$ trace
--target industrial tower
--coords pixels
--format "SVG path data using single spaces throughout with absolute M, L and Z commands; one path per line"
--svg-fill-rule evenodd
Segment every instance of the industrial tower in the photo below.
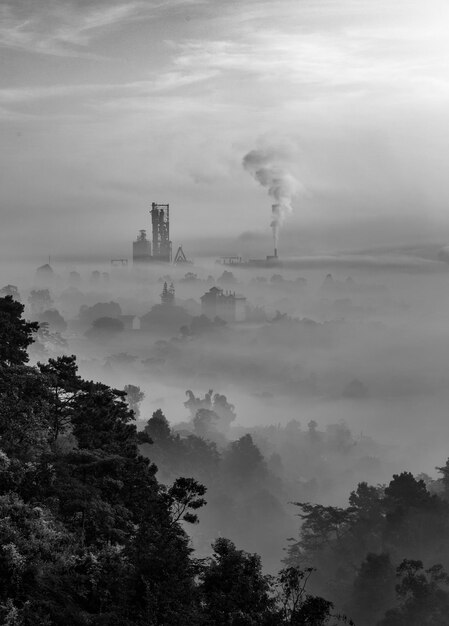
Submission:
M 145 230 L 140 230 L 137 239 L 133 243 L 133 264 L 140 263 L 145 263 L 151 261 L 151 243 L 147 239 Z
M 170 240 L 169 227 L 169 204 L 159 204 L 153 202 L 151 210 L 152 226 L 152 261 L 171 262 L 172 258 L 172 244 Z

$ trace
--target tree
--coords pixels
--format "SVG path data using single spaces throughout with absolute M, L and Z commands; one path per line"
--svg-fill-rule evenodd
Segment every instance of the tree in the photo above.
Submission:
M 141 391 L 140 387 L 130 384 L 123 387 L 126 394 L 126 400 L 130 409 L 133 411 L 136 419 L 139 419 L 140 415 L 140 404 L 145 397 L 145 393 Z
M 211 431 L 214 431 L 217 424 L 219 420 L 219 417 L 215 411 L 204 408 L 197 409 L 197 411 L 193 420 L 194 431 L 196 435 L 203 438 L 207 438 L 211 436 Z
M 410 472 L 404 472 L 398 475 L 394 475 L 392 480 L 386 488 L 382 504 L 386 514 L 386 524 L 384 532 L 384 540 L 399 557 L 410 556 L 417 558 L 438 558 L 441 550 L 435 541 L 435 537 L 448 536 L 447 519 L 449 511 L 449 505 L 437 496 L 429 493 L 423 480 L 416 480 Z
M 193 419 L 199 409 L 212 409 L 212 400 L 213 390 L 211 389 L 205 394 L 204 398 L 196 397 L 191 390 L 187 390 L 186 394 L 188 398 L 184 405 L 190 412 L 191 419 Z
M 223 462 L 225 471 L 231 479 L 239 483 L 243 481 L 248 482 L 255 479 L 263 481 L 266 477 L 266 467 L 264 459 L 259 449 L 254 443 L 250 434 L 247 434 L 236 441 L 230 443 L 225 453 Z
M 48 593 L 54 574 L 68 566 L 68 552 L 71 539 L 70 535 L 61 523 L 57 521 L 48 509 L 26 503 L 14 493 L 0 496 L 0 515 L 2 522 L 0 526 L 0 620 L 2 624 L 14 624 L 27 626 L 62 623 L 48 620 L 50 616 L 54 618 L 53 607 L 55 593 Z M 64 595 L 67 602 L 70 589 L 64 588 Z M 65 623 L 79 624 L 77 620 Z
M 202 485 L 192 478 L 186 478 L 182 477 L 175 480 L 173 484 L 167 491 L 167 500 L 169 508 L 171 512 L 172 521 L 173 525 L 182 520 L 191 523 L 198 523 L 198 518 L 196 513 L 191 512 L 197 510 L 206 504 L 204 497 L 207 489 Z
M 184 623 L 195 623 L 197 612 L 195 577 L 196 571 L 188 538 L 180 523 L 195 522 L 197 511 L 204 503 L 205 488 L 194 479 L 179 478 L 167 489 L 155 479 L 156 467 L 140 455 L 133 413 L 126 402 L 126 393 L 80 377 L 74 357 L 62 357 L 33 368 L 26 365 L 26 348 L 37 325 L 29 325 L 21 319 L 23 307 L 8 297 L 0 300 L 2 323 L 0 335 L 0 440 L 2 448 L 0 454 L 0 622 L 20 626 L 48 626 L 52 624 L 136 626 L 153 623 L 173 626 Z
M 164 281 L 163 290 L 160 297 L 161 297 L 161 301 L 162 305 L 173 305 L 175 300 L 175 291 L 173 283 L 172 282 L 169 288 L 166 281 L 165 283 Z
M 101 449 L 110 453 L 115 453 L 125 456 L 137 454 L 137 435 L 135 425 L 131 423 L 135 418 L 125 401 L 125 392 L 113 389 L 101 383 L 85 382 L 83 386 L 83 392 L 75 397 L 73 402 L 74 414 L 72 419 L 73 433 L 77 439 L 79 448 L 94 449 Z
M 39 326 L 37 322 L 26 322 L 22 317 L 24 307 L 21 303 L 14 301 L 12 297 L 8 295 L 0 299 L 0 365 L 21 365 L 28 362 L 27 349 L 33 341 L 33 333 L 37 332 Z
M 189 399 L 183 404 L 189 411 L 197 433 L 200 436 L 205 436 L 207 432 L 213 425 L 218 431 L 225 432 L 228 430 L 230 425 L 236 418 L 235 407 L 227 401 L 226 396 L 218 393 L 214 394 L 211 388 L 203 398 L 195 396 L 191 390 L 185 391 Z
M 47 323 L 51 327 L 58 331 L 62 332 L 67 329 L 67 323 L 59 312 L 55 309 L 49 309 L 39 314 L 38 318 L 39 322 Z
M 419 508 L 430 504 L 435 501 L 434 497 L 429 493 L 423 480 L 416 480 L 410 472 L 402 472 L 400 475 L 395 474 L 385 490 L 385 504 L 390 511 L 403 510 L 412 507 Z
M 81 305 L 79 312 L 79 318 L 82 323 L 90 326 L 97 319 L 104 317 L 118 319 L 122 315 L 122 311 L 120 305 L 113 301 L 106 303 L 100 302 L 93 305 L 94 306 Z
M 50 293 L 48 289 L 40 289 L 36 290 L 31 290 L 28 300 L 33 314 L 38 314 L 45 310 L 51 309 L 53 302 Z
M 63 354 L 68 345 L 67 340 L 57 331 L 52 331 L 50 330 L 47 322 L 39 322 L 39 327 L 35 335 L 34 342 L 30 347 L 29 351 L 30 355 L 36 359 L 42 359 L 46 357 L 50 351 L 53 356 L 56 354 L 60 355 Z
M 21 297 L 19 292 L 17 286 L 9 284 L 0 289 L 0 297 L 4 297 L 8 295 L 12 297 L 15 301 L 20 301 Z
M 440 480 L 442 484 L 443 488 L 443 494 L 445 499 L 449 501 L 449 458 L 448 458 L 445 465 L 442 467 L 438 467 L 436 468 L 439 473 L 443 475 L 442 476 Z
M 397 569 L 397 576 L 401 579 L 396 588 L 397 595 L 400 603 L 399 607 L 387 611 L 383 619 L 379 622 L 377 626 L 446 626 L 449 609 L 449 576 L 441 565 L 435 565 L 425 570 L 421 561 L 404 559 Z
M 51 442 L 56 442 L 59 436 L 68 430 L 74 416 L 75 402 L 75 398 L 80 395 L 85 387 L 84 383 L 79 375 L 75 355 L 63 356 L 56 359 L 49 359 L 46 364 L 38 363 L 38 367 L 45 379 L 47 392 L 46 396 L 51 408 L 50 427 L 49 438 Z
M 308 437 L 312 444 L 316 444 L 321 440 L 321 436 L 317 429 L 318 425 L 316 421 L 312 420 L 307 423 L 308 429 Z
M 104 338 L 104 339 L 112 337 L 116 335 L 124 330 L 124 325 L 121 320 L 109 317 L 101 317 L 94 320 L 91 328 L 85 333 L 87 337 L 93 339 L 97 338 L 100 339 Z
M 194 336 L 199 335 L 205 332 L 213 331 L 222 328 L 226 326 L 226 322 L 218 317 L 216 317 L 212 320 L 204 315 L 194 316 L 191 321 L 190 326 L 190 334 Z
M 356 622 L 365 624 L 368 626 L 376 624 L 387 608 L 394 603 L 395 569 L 391 561 L 389 554 L 384 553 L 378 554 L 369 553 L 361 564 L 354 582 L 352 605 L 352 615 Z
M 236 548 L 230 540 L 223 538 L 218 538 L 212 546 L 213 554 L 207 562 L 200 576 L 200 585 L 199 590 L 207 625 L 211 626 L 234 625 L 260 625 L 269 623 L 274 605 L 274 601 L 270 594 L 270 579 L 263 575 L 260 559 L 256 554 L 250 554 Z
M 235 406 L 229 403 L 225 395 L 220 394 L 216 393 L 213 399 L 213 409 L 219 417 L 219 426 L 221 430 L 228 430 L 232 422 L 236 419 Z
M 154 441 L 163 441 L 169 439 L 171 435 L 171 430 L 168 421 L 160 408 L 153 413 L 152 418 L 149 419 L 145 428 L 145 431 L 150 438 Z
M 227 270 L 224 270 L 222 274 L 217 280 L 218 283 L 226 284 L 228 285 L 237 283 L 237 280 L 232 272 Z
M 0 367 L 0 434 L 1 448 L 5 453 L 13 458 L 17 458 L 22 463 L 34 462 L 47 448 L 50 428 L 50 419 L 45 380 L 33 369 L 23 365 L 10 367 Z M 5 349 L 0 342 L 0 353 Z M 23 469 L 30 469 L 30 466 L 24 466 Z
M 198 511 L 205 503 L 206 488 L 194 477 L 174 476 L 166 487 L 157 481 L 155 464 L 141 455 L 139 445 L 146 437 L 138 434 L 128 396 L 138 400 L 140 389 L 117 390 L 99 382 L 85 380 L 79 375 L 75 356 L 64 356 L 28 367 L 26 350 L 38 325 L 22 320 L 23 307 L 8 297 L 0 299 L 0 453 L 0 623 L 12 626 L 105 626 L 188 625 L 285 626 L 273 596 L 272 580 L 262 573 L 260 557 L 236 549 L 232 542 L 220 538 L 214 545 L 214 555 L 204 563 L 194 558 L 185 525 L 198 522 Z M 147 429 L 156 440 L 150 451 L 157 448 L 170 460 L 209 477 L 221 461 L 215 445 L 191 435 L 184 439 L 172 433 L 164 415 L 159 409 L 148 422 Z M 260 452 L 248 434 L 229 446 L 226 470 L 240 472 L 248 478 L 263 479 L 265 465 Z M 301 609 L 301 624 L 325 624 L 322 618 L 330 603 L 307 595 Z M 223 395 L 212 398 L 230 420 L 234 410 Z M 260 510 L 273 509 L 273 501 L 263 500 Z
M 307 584 L 311 575 L 315 571 L 313 567 L 302 570 L 296 567 L 288 567 L 281 570 L 275 579 L 274 584 L 279 615 L 282 624 L 288 624 L 300 626 L 325 626 L 332 619 L 333 625 L 337 624 L 334 619 L 341 623 L 353 625 L 353 621 L 342 615 L 336 615 L 332 613 L 334 606 L 331 602 L 321 597 L 312 595 L 307 592 Z
M 354 520 L 355 514 L 354 509 L 328 506 L 317 504 L 294 502 L 302 511 L 299 515 L 303 521 L 301 531 L 301 537 L 300 546 L 307 552 L 313 552 L 325 545 L 331 545 L 337 554 L 341 555 L 345 554 L 346 558 L 350 558 L 346 537 L 350 529 L 351 524 Z

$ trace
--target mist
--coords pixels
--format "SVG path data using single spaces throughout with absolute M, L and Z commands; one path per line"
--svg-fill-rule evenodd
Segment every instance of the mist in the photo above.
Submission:
M 5 0 L 0 8 L 1 75 L 0 104 L 1 173 L 0 286 L 0 520 L 0 622 L 22 626 L 64 624 L 265 625 L 354 623 L 358 626 L 446 626 L 449 603 L 449 233 L 447 41 L 445 3 L 349 1 L 212 3 L 208 0 L 39 2 Z
M 270 570 L 279 565 L 286 537 L 293 535 L 298 525 L 289 502 L 305 499 L 341 506 L 357 482 L 384 483 L 393 473 L 404 470 L 435 477 L 435 465 L 446 459 L 449 346 L 443 339 L 449 307 L 449 275 L 446 264 L 407 256 L 396 268 L 385 254 L 369 265 L 355 254 L 349 267 L 327 259 L 316 259 L 318 267 L 304 269 L 231 267 L 204 260 L 193 265 L 145 268 L 87 264 L 74 266 L 53 264 L 51 277 L 36 278 L 33 268 L 25 266 L 14 276 L 28 319 L 48 323 L 48 337 L 40 337 L 31 351 L 32 362 L 63 354 L 76 354 L 81 374 L 123 390 L 126 385 L 138 386 L 145 396 L 139 408 L 138 424 L 143 428 L 154 412 L 161 408 L 174 432 L 199 435 L 193 417 L 185 407 L 187 389 L 200 399 L 209 391 L 224 395 L 235 408 L 235 417 L 224 429 L 212 423 L 203 427 L 201 438 L 214 442 L 223 455 L 230 443 L 249 433 L 268 466 L 275 463 L 270 480 L 282 482 L 282 498 L 278 486 L 265 487 L 279 505 L 279 520 L 256 533 L 245 534 L 239 521 L 230 524 L 227 534 L 244 548 L 261 554 Z M 245 296 L 245 318 L 238 322 L 218 322 L 202 317 L 201 297 L 214 286 Z M 316 459 L 305 455 L 311 422 L 327 441 L 328 451 Z M 210 538 L 220 532 L 211 503 L 201 533 L 207 536 L 197 547 L 205 550 Z M 172 305 L 160 304 L 164 283 L 173 284 L 175 299 Z M 158 464 L 162 480 L 173 477 L 173 468 Z M 97 320 L 112 320 L 111 327 L 94 326 Z M 35 293 L 47 290 L 47 298 L 41 303 Z M 188 468 L 180 467 L 175 470 L 182 474 Z M 153 459 L 151 447 L 145 451 Z

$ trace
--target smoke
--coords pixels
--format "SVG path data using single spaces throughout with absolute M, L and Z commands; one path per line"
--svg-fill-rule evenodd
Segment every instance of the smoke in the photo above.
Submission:
M 281 152 L 273 149 L 260 150 L 256 149 L 247 153 L 243 159 L 243 167 L 247 171 L 267 190 L 270 197 L 275 201 L 272 205 L 272 220 L 270 225 L 273 231 L 274 246 L 277 248 L 279 231 L 286 217 L 292 213 L 292 201 L 294 197 L 302 187 L 301 183 L 291 174 L 287 170 L 281 162 L 286 158 Z

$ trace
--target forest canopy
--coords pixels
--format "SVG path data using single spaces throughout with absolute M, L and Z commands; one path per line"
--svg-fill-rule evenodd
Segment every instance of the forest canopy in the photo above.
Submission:
M 49 625 L 217 625 L 318 626 L 352 623 L 377 626 L 444 626 L 449 606 L 448 544 L 449 534 L 449 465 L 439 468 L 442 479 L 418 478 L 407 472 L 394 475 L 388 485 L 372 486 L 362 481 L 350 495 L 347 508 L 304 502 L 295 503 L 299 518 L 299 538 L 291 539 L 282 571 L 268 576 L 258 554 L 239 549 L 231 539 L 218 535 L 211 542 L 208 556 L 199 558 L 193 550 L 189 529 L 201 524 L 202 511 L 207 512 L 208 487 L 213 498 L 223 498 L 223 512 L 233 495 L 243 512 L 247 500 L 249 531 L 258 524 L 249 515 L 256 505 L 269 524 L 276 523 L 278 502 L 273 494 L 283 488 L 275 471 L 281 460 L 267 460 L 249 433 L 223 444 L 235 416 L 235 407 L 221 394 L 210 391 L 201 399 L 189 391 L 185 405 L 191 415 L 191 432 L 175 432 L 160 408 L 148 421 L 143 431 L 137 431 L 135 420 L 143 395 L 134 384 L 121 390 L 80 377 L 75 356 L 63 356 L 29 366 L 27 351 L 38 331 L 38 324 L 23 319 L 23 306 L 8 295 L 0 299 L 0 623 L 13 626 Z M 315 423 L 309 423 L 309 430 L 301 437 L 312 452 L 326 444 Z M 333 444 L 348 450 L 349 434 L 340 429 Z M 257 506 L 254 496 L 261 481 L 265 488 Z M 287 426 L 291 437 L 299 432 L 296 425 Z

